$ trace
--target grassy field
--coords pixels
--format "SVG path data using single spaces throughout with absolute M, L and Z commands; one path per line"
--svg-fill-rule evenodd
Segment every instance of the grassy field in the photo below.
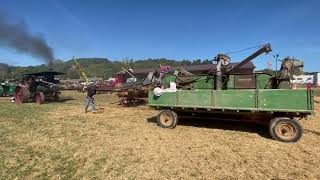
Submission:
M 129 108 L 121 107 L 110 103 L 118 100 L 114 95 L 98 95 L 97 104 L 105 109 L 102 114 L 83 113 L 84 94 L 71 92 L 66 92 L 64 98 L 69 99 L 62 103 L 52 103 L 39 106 L 29 103 L 18 107 L 10 103 L 9 98 L 0 98 L 0 179 L 31 179 L 35 178 L 66 179 L 92 178 L 103 179 L 320 179 L 320 136 L 310 132 L 305 134 L 299 143 L 289 144 L 278 142 L 270 139 L 266 127 L 243 123 L 196 120 L 181 120 L 175 129 L 165 129 L 158 127 L 153 118 L 158 112 L 145 107 Z M 305 128 L 320 131 L 319 112 L 317 114 L 302 123 Z
M 315 88 L 314 91 L 314 95 L 319 96 L 320 96 L 320 88 Z

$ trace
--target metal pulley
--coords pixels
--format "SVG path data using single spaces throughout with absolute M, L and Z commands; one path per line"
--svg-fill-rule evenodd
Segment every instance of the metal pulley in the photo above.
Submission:
M 217 63 L 221 62 L 221 65 L 224 66 L 228 66 L 230 64 L 231 60 L 232 59 L 228 56 L 224 54 L 218 54 L 216 58 L 215 57 L 215 61 L 219 62 Z

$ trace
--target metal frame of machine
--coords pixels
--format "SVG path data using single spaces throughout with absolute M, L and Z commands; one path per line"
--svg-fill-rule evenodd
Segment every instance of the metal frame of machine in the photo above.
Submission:
M 6 82 L 2 82 L 0 85 L 0 97 L 3 96 L 13 96 L 16 88 L 16 84 L 11 82 L 5 81 Z

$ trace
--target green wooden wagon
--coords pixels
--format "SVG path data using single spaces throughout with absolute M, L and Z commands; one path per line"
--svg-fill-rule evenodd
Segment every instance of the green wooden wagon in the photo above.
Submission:
M 170 92 L 164 93 L 160 96 L 156 96 L 152 90 L 149 91 L 149 106 L 162 110 L 157 117 L 157 121 L 160 126 L 166 128 L 174 128 L 178 121 L 177 113 L 182 116 L 186 115 L 199 114 L 208 116 L 212 118 L 246 121 L 268 124 L 272 138 L 285 142 L 296 142 L 302 137 L 302 128 L 298 120 L 305 118 L 314 113 L 314 104 L 313 91 L 304 89 L 295 90 L 289 89 L 274 89 L 230 90 L 221 90 L 197 89 L 195 90 L 178 90 L 175 92 Z
M 285 58 L 282 62 L 280 70 L 274 75 L 261 72 L 244 72 L 240 69 L 252 60 L 260 55 L 271 51 L 271 44 L 266 44 L 239 63 L 231 64 L 231 58 L 225 54 L 218 54 L 215 58 L 216 63 L 214 68 L 209 71 L 205 74 L 199 75 L 192 74 L 182 67 L 173 74 L 166 74 L 162 76 L 162 83 L 154 85 L 154 89 L 149 91 L 148 101 L 150 106 L 162 110 L 157 117 L 157 121 L 160 126 L 166 128 L 174 128 L 178 121 L 178 116 L 192 116 L 197 115 L 206 116 L 215 119 L 224 119 L 254 122 L 268 124 L 270 134 L 274 139 L 285 142 L 297 142 L 302 136 L 302 128 L 298 120 L 303 119 L 314 113 L 314 100 L 312 88 L 300 89 L 293 89 L 290 82 L 291 72 L 302 68 L 303 64 L 300 60 L 289 58 Z

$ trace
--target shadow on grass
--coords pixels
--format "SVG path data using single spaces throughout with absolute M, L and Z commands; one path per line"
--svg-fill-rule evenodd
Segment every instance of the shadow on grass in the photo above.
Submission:
M 58 102 L 65 102 L 75 100 L 77 99 L 70 97 L 63 97 L 65 98 L 61 98 Z
M 147 104 L 147 100 L 143 99 L 136 99 L 132 100 L 120 100 L 117 102 L 119 106 L 128 107 L 133 107 L 146 106 Z
M 314 91 L 314 96 L 320 96 L 320 88 L 315 88 L 313 89 Z
M 70 97 L 63 97 L 58 100 L 52 99 L 46 99 L 44 103 L 42 104 L 53 103 L 62 103 L 70 101 L 73 101 L 77 99 Z M 32 102 L 30 103 L 34 103 L 36 102 Z
M 271 139 L 270 135 L 269 135 L 267 126 L 259 124 L 242 121 L 235 121 L 219 119 L 213 119 L 201 117 L 179 117 L 178 123 L 177 126 L 189 126 L 201 128 L 206 128 L 217 129 L 235 131 L 244 132 L 255 133 L 265 138 Z M 157 123 L 157 117 L 155 116 L 153 117 L 149 118 L 148 117 L 147 122 L 152 123 Z
M 77 99 L 71 98 L 62 98 L 58 100 L 48 99 L 47 99 L 43 102 L 40 104 L 44 104 L 57 103 L 64 103 L 64 102 L 76 100 Z M 23 102 L 23 104 L 38 104 L 34 101 L 30 100 L 31 101 Z M 8 99 L 8 102 L 11 102 L 11 100 L 9 101 Z M 16 103 L 11 103 L 14 104 Z

